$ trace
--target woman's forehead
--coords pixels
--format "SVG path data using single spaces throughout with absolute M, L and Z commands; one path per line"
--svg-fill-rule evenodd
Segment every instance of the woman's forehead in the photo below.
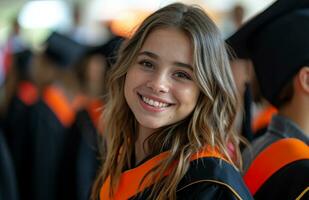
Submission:
M 179 29 L 175 28 L 159 28 L 161 29 L 156 29 L 149 33 L 144 42 L 141 48 L 138 53 L 145 52 L 151 52 L 159 57 L 173 60 L 178 61 L 182 63 L 186 63 L 192 66 L 193 62 L 193 50 L 190 38 L 184 32 Z

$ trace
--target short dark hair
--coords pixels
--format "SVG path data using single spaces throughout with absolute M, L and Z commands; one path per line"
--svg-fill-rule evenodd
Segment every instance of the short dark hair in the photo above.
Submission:
M 291 80 L 286 84 L 284 86 L 279 93 L 278 98 L 278 103 L 277 107 L 280 109 L 281 108 L 291 101 L 294 95 L 294 91 L 293 82 L 294 78 Z

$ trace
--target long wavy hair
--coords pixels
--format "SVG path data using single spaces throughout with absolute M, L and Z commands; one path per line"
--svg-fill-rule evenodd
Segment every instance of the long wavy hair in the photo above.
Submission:
M 92 199 L 97 199 L 104 181 L 110 176 L 112 189 L 110 195 L 115 192 L 121 174 L 125 167 L 132 167 L 131 157 L 134 152 L 134 144 L 137 138 L 137 122 L 124 97 L 124 88 L 126 73 L 135 60 L 147 36 L 157 28 L 175 27 L 185 32 L 191 40 L 193 51 L 193 72 L 196 78 L 196 82 L 201 92 L 196 106 L 192 113 L 185 119 L 163 128 L 151 135 L 145 143 L 151 154 L 156 154 L 169 150 L 170 156 L 152 169 L 147 175 L 159 175 L 160 181 L 155 182 L 151 191 L 151 196 L 155 199 L 175 199 L 177 185 L 184 176 L 189 167 L 191 155 L 200 150 L 207 145 L 216 149 L 237 168 L 241 165 L 240 152 L 238 148 L 240 137 L 234 132 L 234 123 L 237 104 L 236 89 L 232 76 L 225 44 L 218 29 L 213 22 L 200 7 L 192 5 L 185 5 L 181 3 L 175 3 L 160 9 L 145 19 L 129 40 L 124 43 L 119 52 L 118 59 L 109 76 L 108 97 L 103 116 L 105 127 L 104 133 L 107 143 L 107 151 L 103 166 L 93 187 Z M 164 177 L 163 174 L 176 159 L 179 163 L 172 169 L 169 176 Z M 235 158 L 232 159 L 228 151 L 228 144 L 232 144 L 235 148 Z

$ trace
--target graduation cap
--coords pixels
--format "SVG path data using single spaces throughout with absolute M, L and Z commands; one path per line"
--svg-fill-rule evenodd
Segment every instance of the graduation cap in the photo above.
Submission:
M 100 54 L 106 57 L 107 61 L 109 66 L 113 65 L 116 61 L 117 53 L 121 45 L 124 40 L 124 38 L 119 36 L 115 36 L 102 45 L 97 46 L 89 49 L 88 54 Z
M 22 73 L 26 73 L 29 69 L 31 65 L 31 61 L 33 54 L 31 50 L 30 49 L 26 49 L 17 53 L 13 54 L 14 62 L 14 66 Z
M 280 104 L 278 97 L 285 84 L 290 81 L 302 66 L 309 65 L 309 0 L 278 0 L 268 8 L 245 24 L 235 33 L 231 37 L 227 39 L 227 43 L 231 46 L 236 54 L 238 58 L 250 58 L 253 63 L 262 94 L 271 103 L 276 106 Z
M 49 37 L 46 42 L 46 48 L 44 52 L 45 55 L 59 66 L 59 67 L 64 68 L 69 68 L 76 64 L 83 57 L 86 52 L 87 48 L 83 45 L 64 35 L 56 32 L 53 32 Z

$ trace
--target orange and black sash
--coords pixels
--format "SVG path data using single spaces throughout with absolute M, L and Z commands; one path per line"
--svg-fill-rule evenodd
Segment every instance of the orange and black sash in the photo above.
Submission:
M 68 127 L 72 125 L 73 121 L 74 121 L 76 112 L 72 105 L 66 97 L 60 90 L 55 87 L 50 86 L 45 89 L 43 95 L 43 100 L 53 112 L 64 127 Z
M 20 100 L 26 105 L 29 106 L 34 104 L 38 99 L 38 92 L 37 88 L 30 82 L 28 81 L 24 81 L 19 84 L 18 89 L 17 95 Z
M 114 195 L 115 196 L 111 198 L 109 195 L 110 185 L 110 180 L 109 176 L 104 183 L 101 189 L 100 194 L 100 200 L 110 200 L 112 199 L 116 200 L 121 200 L 128 199 L 132 197 L 141 192 L 148 187 L 154 184 L 153 179 L 148 176 L 147 175 L 145 179 L 141 184 L 141 181 L 146 174 L 155 166 L 169 156 L 169 152 L 164 152 L 149 160 L 143 164 L 133 169 L 126 171 L 121 175 L 118 187 Z M 225 160 L 223 156 L 216 151 L 208 148 L 204 149 L 191 157 L 191 161 L 196 160 L 200 158 L 211 157 L 217 158 Z M 169 174 L 169 170 L 163 175 L 166 176 Z
M 275 142 L 269 146 L 258 155 L 252 163 L 244 176 L 244 180 L 246 184 L 252 195 L 254 195 L 271 176 L 285 166 L 293 162 L 301 160 L 309 159 L 309 147 L 305 143 L 300 140 L 293 138 L 284 138 L 286 139 L 281 139 Z

